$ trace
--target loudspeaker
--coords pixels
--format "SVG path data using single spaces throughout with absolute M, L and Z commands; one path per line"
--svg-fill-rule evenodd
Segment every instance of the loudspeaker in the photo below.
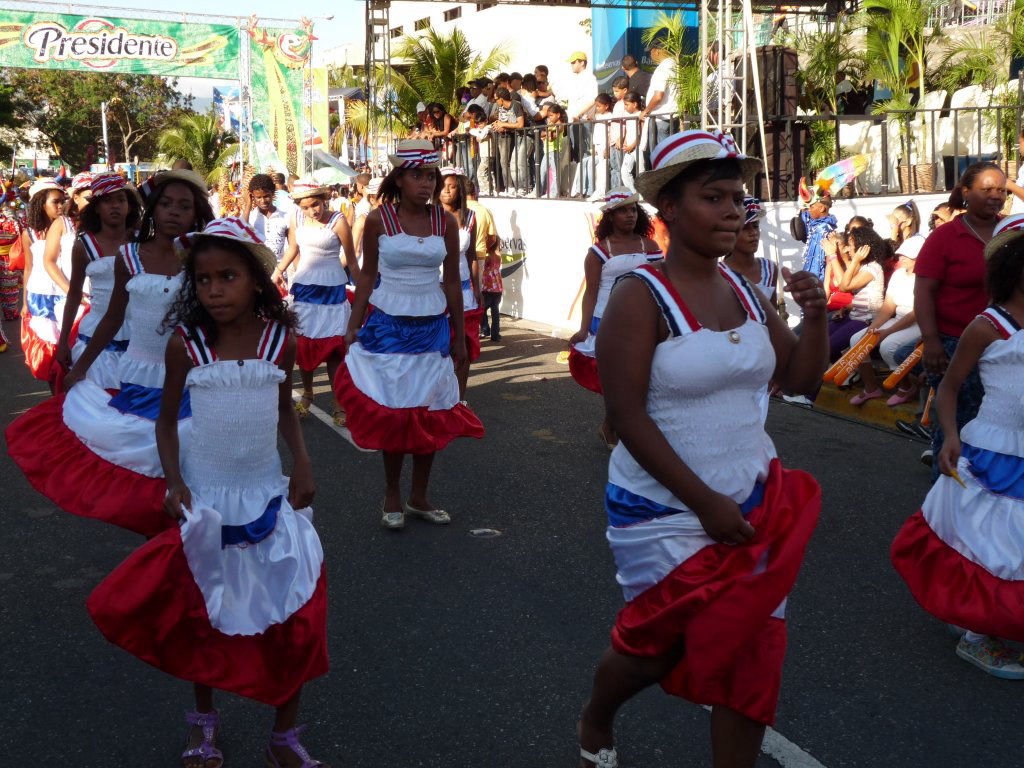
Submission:
M 766 155 L 756 150 L 751 154 L 766 157 L 768 172 L 767 179 L 762 171 L 756 178 L 754 185 L 755 195 L 762 199 L 768 199 L 768 190 L 772 200 L 787 200 L 798 199 L 799 178 L 803 175 L 802 160 L 809 133 L 807 126 L 796 121 L 780 121 L 765 122 Z M 758 145 L 760 141 L 758 133 Z
M 796 73 L 799 67 L 797 50 L 781 46 L 764 46 L 758 48 L 756 52 L 758 71 L 761 81 L 761 93 L 763 114 L 766 119 L 781 116 L 792 116 L 796 114 L 799 100 L 799 91 L 796 79 Z M 753 91 L 754 84 L 751 82 L 748 94 L 748 115 L 756 115 L 756 104 Z

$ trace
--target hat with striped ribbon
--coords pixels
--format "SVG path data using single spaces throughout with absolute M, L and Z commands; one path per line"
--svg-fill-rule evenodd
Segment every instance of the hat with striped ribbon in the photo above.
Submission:
M 268 274 L 272 274 L 277 266 L 277 260 L 273 251 L 267 247 L 247 222 L 237 217 L 226 217 L 212 220 L 202 231 L 185 234 L 178 238 L 178 244 L 187 248 L 192 248 L 202 238 L 218 238 L 232 240 L 245 246 L 255 257 Z
M 748 195 L 744 200 L 745 216 L 744 225 L 757 221 L 766 216 L 766 212 L 760 199 Z
M 440 155 L 430 141 L 421 139 L 409 139 L 398 142 L 395 153 L 388 156 L 393 169 L 430 168 L 438 168 L 440 164 Z
M 103 172 L 93 176 L 91 184 L 92 197 L 94 198 L 113 193 L 125 189 L 128 185 L 126 178 L 118 173 L 112 172 Z
M 91 172 L 86 171 L 75 175 L 72 179 L 71 184 L 72 191 L 76 191 L 91 189 L 91 187 L 94 176 Z
M 305 198 L 330 194 L 330 189 L 316 181 L 310 176 L 304 176 L 292 183 L 292 187 L 289 194 L 292 199 L 297 201 Z
M 466 177 L 466 172 L 463 168 L 454 166 L 448 166 L 440 168 L 440 173 L 443 178 L 452 175 L 457 176 Z
M 994 231 L 991 240 L 985 245 L 984 254 L 986 259 L 991 258 L 999 248 L 1024 235 L 1024 214 L 1014 214 L 1004 218 L 999 222 Z
M 736 160 L 740 166 L 745 182 L 752 179 L 762 161 L 742 154 L 731 135 L 714 130 L 688 130 L 671 135 L 659 143 L 652 153 L 650 170 L 640 174 L 636 181 L 636 187 L 646 202 L 656 206 L 659 192 L 669 181 L 694 163 L 705 160 Z
M 597 199 L 602 203 L 600 210 L 603 212 L 609 212 L 621 207 L 637 203 L 640 197 L 638 193 L 625 187 L 617 187 L 608 191 L 606 195 Z

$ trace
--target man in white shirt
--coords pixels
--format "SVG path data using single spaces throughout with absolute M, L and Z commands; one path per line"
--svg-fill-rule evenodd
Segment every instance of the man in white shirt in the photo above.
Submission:
M 664 47 L 664 37 L 655 37 L 650 46 L 651 60 L 657 63 L 646 97 L 646 105 L 640 115 L 645 123 L 643 136 L 641 141 L 645 150 L 647 147 L 649 128 L 654 127 L 654 146 L 671 134 L 671 116 L 677 112 L 675 81 L 676 73 L 676 61 Z M 651 126 L 647 124 L 647 118 L 655 116 Z
M 251 206 L 247 218 L 250 225 L 256 233 L 280 260 L 283 255 L 287 240 L 289 221 L 288 214 L 274 205 L 276 188 L 273 180 L 268 174 L 256 174 L 250 181 L 248 189 Z
M 569 62 L 573 73 L 560 88 L 560 96 L 567 99 L 567 112 L 570 122 L 578 122 L 590 118 L 598 91 L 597 79 L 589 69 L 587 54 L 578 50 L 569 56 Z M 580 195 L 587 196 L 592 190 L 589 165 L 585 160 L 590 155 L 590 131 L 588 126 L 571 124 L 569 132 L 571 145 L 577 161 L 576 167 L 572 168 L 573 177 L 572 196 Z
M 294 201 L 292 201 L 286 183 L 285 174 L 278 172 L 271 175 L 275 186 L 275 191 L 273 199 L 274 206 L 288 214 L 296 207 Z

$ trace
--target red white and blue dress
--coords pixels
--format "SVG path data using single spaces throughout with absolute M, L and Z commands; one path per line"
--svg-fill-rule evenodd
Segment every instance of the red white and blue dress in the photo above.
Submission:
M 78 236 L 88 259 L 85 275 L 89 291 L 90 309 L 82 318 L 79 324 L 77 340 L 71 350 L 73 363 L 78 361 L 107 310 L 114 286 L 115 265 L 118 257 L 104 255 L 98 241 L 92 233 L 84 232 Z M 129 326 L 126 320 L 105 349 L 100 352 L 88 370 L 86 377 L 104 389 L 115 390 L 120 388 L 120 358 L 128 348 Z
M 478 305 L 473 287 L 469 258 L 476 259 L 475 244 L 472 239 L 472 230 L 475 219 L 475 212 L 467 209 L 465 221 L 459 230 L 459 268 L 463 300 L 464 322 L 464 330 L 468 359 L 472 362 L 479 358 L 481 351 L 479 332 L 484 309 Z M 451 328 L 451 335 L 454 342 L 454 328 Z
M 685 655 L 661 684 L 667 692 L 702 704 L 727 706 L 756 721 L 770 724 L 774 720 L 786 641 L 784 608 L 820 511 L 820 487 L 807 473 L 783 470 L 763 425 L 758 399 L 777 364 L 761 303 L 747 281 L 723 265 L 722 274 L 731 284 L 748 317 L 733 331 L 714 331 L 701 327 L 666 277 L 654 266 L 639 267 L 627 279 L 639 279 L 647 286 L 668 327 L 668 337 L 657 345 L 652 360 L 647 410 L 681 460 L 713 490 L 733 499 L 757 532 L 752 541 L 742 546 L 719 545 L 706 534 L 697 515 L 648 473 L 620 442 L 612 452 L 606 494 L 607 530 L 626 604 L 617 617 L 611 643 L 618 652 L 636 656 L 659 656 L 685 643 Z
M 1024 384 L 1024 332 L 1011 314 L 999 306 L 992 306 L 979 316 L 993 324 L 1000 336 L 985 349 L 978 362 L 984 394 L 977 416 L 961 429 L 961 455 L 957 470 L 966 488 L 951 477 L 941 474 L 918 511 L 907 520 L 892 543 L 891 560 L 921 607 L 943 621 L 979 633 L 1024 642 Z
M 770 259 L 762 257 L 757 257 L 754 259 L 758 262 L 760 269 L 760 278 L 757 285 L 765 296 L 770 302 L 775 303 L 777 292 L 777 287 L 778 269 L 776 263 Z
M 446 215 L 440 205 L 430 208 L 431 234 L 422 238 L 403 232 L 393 205 L 386 203 L 379 207 L 385 232 L 379 236 L 379 281 L 370 297 L 373 310 L 347 354 L 334 382 L 336 398 L 347 414 L 347 425 L 354 441 L 361 448 L 400 453 L 424 454 L 438 451 L 456 437 L 483 437 L 484 429 L 476 415 L 459 401 L 459 387 L 450 356 L 451 335 L 446 309 L 446 300 L 437 276 L 447 254 L 444 238 Z
M 163 320 L 180 287 L 183 277 L 146 273 L 139 257 L 139 244 L 131 243 L 121 247 L 119 256 L 129 270 L 127 320 L 133 331 L 127 348 L 119 362 L 120 390 L 114 394 L 87 377 L 65 394 L 55 396 L 26 412 L 9 426 L 6 433 L 9 453 L 34 487 L 66 512 L 107 522 L 151 537 L 174 524 L 162 510 L 166 487 L 154 436 L 165 373 L 164 360 L 168 335 L 161 331 Z M 179 414 L 179 438 L 183 447 L 188 445 L 191 424 L 189 398 L 184 397 Z
M 599 259 L 602 267 L 599 287 L 588 336 L 584 341 L 572 346 L 569 356 L 569 367 L 572 377 L 583 387 L 598 394 L 602 392 L 596 364 L 596 338 L 601 318 L 615 283 L 619 278 L 642 265 L 660 262 L 664 257 L 660 249 L 612 255 L 610 244 L 606 238 L 604 244 L 596 243 L 590 249 Z
M 21 343 L 26 363 L 35 378 L 45 381 L 50 380 L 56 345 L 60 335 L 66 294 L 56 284 L 45 269 L 44 260 L 46 233 L 28 228 L 32 265 L 31 273 L 25 286 L 26 302 L 31 317 L 22 320 Z M 65 231 L 61 237 L 60 248 L 57 264 L 65 276 L 70 275 L 71 256 L 76 236 L 74 226 L 69 217 L 63 217 Z
M 147 542 L 112 572 L 90 595 L 87 609 L 107 640 L 169 674 L 279 707 L 293 696 L 302 684 L 328 671 L 326 637 L 326 585 L 321 544 L 312 523 L 312 509 L 293 509 L 288 502 L 289 479 L 284 476 L 277 447 L 279 387 L 286 374 L 278 365 L 288 332 L 274 321 L 263 332 L 255 359 L 221 360 L 200 331 L 179 330 L 194 365 L 185 379 L 193 410 L 191 442 L 181 448 L 181 471 L 193 501 L 183 523 Z
M 345 288 L 348 278 L 341 262 L 342 244 L 333 228 L 342 214 L 335 212 L 323 227 L 314 226 L 300 209 L 295 214 L 293 226 L 296 242 L 299 248 L 299 262 L 290 283 L 290 304 L 298 318 L 296 365 L 303 371 L 313 371 L 335 352 L 345 355 L 344 339 L 351 311 Z

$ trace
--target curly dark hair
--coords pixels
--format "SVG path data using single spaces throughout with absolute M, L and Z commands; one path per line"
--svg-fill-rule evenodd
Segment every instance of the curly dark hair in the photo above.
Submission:
M 848 241 L 854 250 L 866 245 L 871 249 L 863 264 L 874 262 L 884 264 L 891 258 L 893 251 L 891 242 L 883 238 L 873 229 L 869 227 L 856 227 L 847 234 Z
M 1024 238 L 1018 237 L 1006 243 L 994 251 L 987 261 L 986 268 L 986 285 L 992 304 L 1002 304 L 1011 298 L 1024 277 Z
M 195 267 L 197 256 L 211 247 L 219 247 L 236 255 L 245 263 L 257 287 L 255 299 L 255 313 L 258 318 L 277 321 L 291 331 L 297 327 L 298 320 L 259 261 L 243 244 L 226 238 L 199 236 L 185 258 L 183 264 L 183 282 L 161 326 L 161 334 L 180 325 L 188 329 L 191 334 L 195 328 L 200 328 L 204 333 L 210 346 L 215 345 L 218 335 L 218 328 L 214 319 L 198 300 L 195 281 Z
M 60 191 L 52 189 L 46 189 L 35 194 L 30 200 L 28 210 L 26 216 L 26 223 L 28 227 L 36 231 L 45 233 L 52 222 L 45 210 L 46 203 L 51 192 Z
M 637 214 L 637 219 L 633 232 L 643 237 L 650 237 L 653 233 L 653 225 L 649 216 L 643 206 L 638 203 L 636 204 Z M 611 211 L 602 215 L 595 228 L 595 241 L 599 241 L 604 239 L 612 234 L 614 230 L 611 214 L 615 211 Z
M 91 201 L 80 214 L 79 230 L 96 234 L 102 229 L 102 224 L 97 207 L 109 196 L 103 195 Z M 138 196 L 133 190 L 126 188 L 122 191 L 126 196 L 129 208 L 126 218 L 126 227 L 130 233 L 138 227 L 140 219 L 141 203 Z
M 194 202 L 195 218 L 193 225 L 193 231 L 200 231 L 211 221 L 216 217 L 209 202 L 207 195 L 190 184 L 179 179 L 172 178 L 161 181 L 146 199 L 139 228 L 138 243 L 147 242 L 155 237 L 155 227 L 153 217 L 156 207 L 168 185 L 172 183 L 184 184 L 191 190 Z

